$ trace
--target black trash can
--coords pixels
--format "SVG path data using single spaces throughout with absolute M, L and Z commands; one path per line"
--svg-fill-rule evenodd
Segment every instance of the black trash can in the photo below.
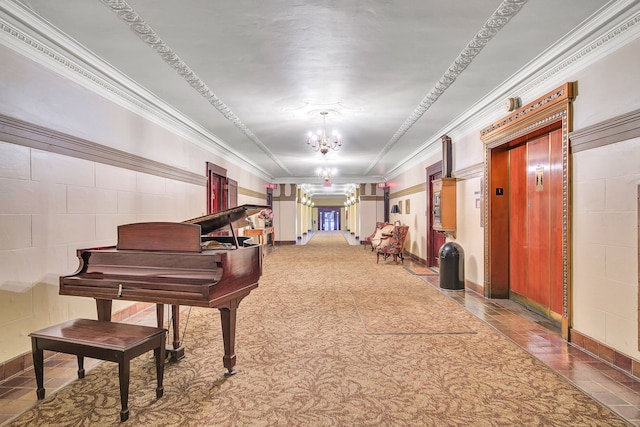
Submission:
M 464 281 L 464 252 L 461 246 L 454 242 L 446 242 L 440 249 L 439 255 L 440 257 L 440 265 L 439 269 L 440 275 L 440 287 L 444 289 L 460 290 L 465 288 Z

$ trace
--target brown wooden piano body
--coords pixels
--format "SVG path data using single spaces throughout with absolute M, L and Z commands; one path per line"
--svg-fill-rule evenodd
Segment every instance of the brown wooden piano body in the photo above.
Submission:
M 244 221 L 246 217 L 257 212 L 265 206 L 244 205 L 180 223 L 162 222 L 138 223 L 118 226 L 118 246 L 84 249 L 76 251 L 81 264 L 77 271 L 71 275 L 60 277 L 60 295 L 95 297 L 99 320 L 111 320 L 112 300 L 117 299 L 157 303 L 158 328 L 164 325 L 164 304 L 172 305 L 173 347 L 168 349 L 174 360 L 185 356 L 179 334 L 179 305 L 216 308 L 220 309 L 225 354 L 222 361 L 229 375 L 235 372 L 235 341 L 236 311 L 241 300 L 257 287 L 263 269 L 260 245 L 245 245 L 235 232 L 233 225 Z M 206 236 L 220 231 L 227 226 L 231 236 Z

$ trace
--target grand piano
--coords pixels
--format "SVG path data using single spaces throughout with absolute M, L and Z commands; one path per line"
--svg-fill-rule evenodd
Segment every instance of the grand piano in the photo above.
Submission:
M 118 241 L 116 246 L 80 249 L 76 252 L 80 262 L 78 270 L 70 275 L 60 277 L 60 294 L 96 298 L 98 320 L 111 321 L 112 301 L 117 299 L 156 303 L 156 315 L 159 328 L 164 326 L 164 304 L 171 305 L 171 325 L 173 329 L 173 341 L 167 350 L 174 361 L 184 357 L 184 348 L 180 340 L 180 305 L 216 308 L 220 310 L 224 348 L 223 364 L 227 375 L 235 374 L 235 344 L 236 313 L 239 304 L 257 285 L 262 272 L 261 248 L 245 238 L 236 235 L 236 227 L 247 225 L 246 218 L 267 206 L 244 205 L 179 223 L 171 222 L 153 222 L 122 225 L 118 227 Z

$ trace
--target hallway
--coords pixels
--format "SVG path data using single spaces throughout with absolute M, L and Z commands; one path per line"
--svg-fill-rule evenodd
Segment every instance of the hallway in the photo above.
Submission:
M 445 295 L 458 303 L 471 313 L 501 333 L 589 395 L 607 406 L 633 424 L 640 426 L 640 383 L 623 373 L 563 341 L 554 327 L 542 317 L 528 311 L 516 303 L 508 300 L 488 300 L 471 291 L 457 291 L 439 290 Z M 32 369 L 0 383 L 0 423 L 7 424 L 11 419 L 29 408 L 36 402 L 35 385 Z M 74 356 L 57 355 L 46 362 L 47 372 L 47 387 L 51 394 L 76 378 L 76 361 Z M 402 268 L 412 274 L 418 275 L 428 285 L 439 289 L 439 276 L 421 265 L 406 260 L 404 265 L 396 266 L 389 262 L 388 268 Z M 155 320 L 155 309 L 150 307 L 127 319 L 131 323 L 153 324 Z M 358 244 L 349 233 L 343 233 L 347 241 L 353 245 Z M 87 369 L 97 366 L 101 362 L 88 359 Z M 268 247 L 267 256 L 278 249 Z M 312 237 L 311 232 L 305 242 Z

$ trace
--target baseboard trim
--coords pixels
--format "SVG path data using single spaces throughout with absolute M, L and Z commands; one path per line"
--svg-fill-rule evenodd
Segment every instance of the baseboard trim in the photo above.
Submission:
M 480 295 L 484 295 L 484 288 L 483 286 L 465 279 L 465 289 L 467 289 L 471 290 Z
M 640 380 L 640 362 L 602 343 L 583 334 L 572 328 L 570 332 L 569 340 L 571 344 L 624 372 Z
M 419 257 L 405 250 L 403 253 L 403 256 L 409 259 L 414 262 L 418 263 L 426 267 L 426 260 Z

